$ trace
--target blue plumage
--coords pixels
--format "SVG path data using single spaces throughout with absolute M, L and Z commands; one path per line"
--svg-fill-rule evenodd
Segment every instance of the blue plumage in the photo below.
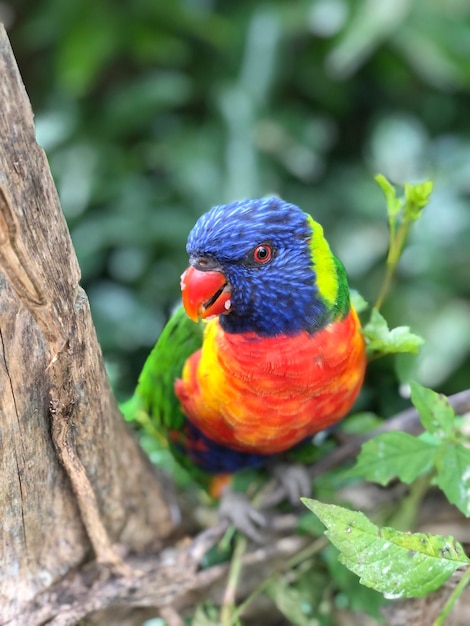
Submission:
M 296 206 L 272 197 L 236 202 L 226 205 L 216 206 L 198 220 L 188 237 L 187 250 L 192 257 L 202 257 L 214 259 L 232 286 L 232 306 L 230 316 L 221 316 L 220 321 L 225 331 L 232 333 L 254 332 L 261 336 L 274 336 L 282 334 L 294 334 L 302 330 L 313 331 L 325 325 L 328 315 L 326 308 L 318 293 L 309 245 L 312 232 L 305 213 Z M 264 265 L 253 261 L 253 250 L 260 244 L 268 244 L 272 249 L 272 258 Z
M 213 474 L 229 474 L 234 473 L 242 469 L 260 467 L 266 462 L 266 455 L 238 451 L 213 441 L 205 435 L 195 426 L 191 422 L 187 421 L 184 428 L 184 439 L 179 442 L 173 442 L 174 447 L 183 455 L 187 457 L 197 466 L 204 471 Z

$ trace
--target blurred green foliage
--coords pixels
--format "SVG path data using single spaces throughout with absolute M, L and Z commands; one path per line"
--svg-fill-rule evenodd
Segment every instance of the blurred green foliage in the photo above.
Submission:
M 387 242 L 387 221 L 382 194 L 372 177 L 379 171 L 397 184 L 433 178 L 434 194 L 399 264 L 399 281 L 383 310 L 391 326 L 405 323 L 427 340 L 419 358 L 405 356 L 373 363 L 363 397 L 363 406 L 388 416 L 401 406 L 394 367 L 402 381 L 414 375 L 423 383 L 450 393 L 468 386 L 470 378 L 470 120 L 468 113 L 470 86 L 470 4 L 465 0 L 267 0 L 263 2 L 208 0 L 35 0 L 5 0 L 0 6 L 0 18 L 6 23 L 36 117 L 38 139 L 47 152 L 77 253 L 109 371 L 120 398 L 131 392 L 144 359 L 179 296 L 179 276 L 186 264 L 185 239 L 196 218 L 214 204 L 273 192 L 311 212 L 324 225 L 330 241 L 348 269 L 351 284 L 373 302 L 382 281 Z

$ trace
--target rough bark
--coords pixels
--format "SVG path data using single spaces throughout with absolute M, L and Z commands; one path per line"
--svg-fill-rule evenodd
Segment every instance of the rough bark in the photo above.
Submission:
M 42 592 L 89 559 L 110 565 L 113 571 L 127 571 L 115 543 L 126 553 L 154 546 L 172 530 L 170 507 L 154 472 L 121 417 L 108 384 L 85 293 L 79 285 L 80 272 L 44 152 L 36 143 L 32 111 L 3 27 L 0 31 L 0 448 L 1 452 L 0 513 L 2 521 L 0 563 L 0 623 L 7 623 L 16 616 L 22 624 L 30 623 L 23 611 Z

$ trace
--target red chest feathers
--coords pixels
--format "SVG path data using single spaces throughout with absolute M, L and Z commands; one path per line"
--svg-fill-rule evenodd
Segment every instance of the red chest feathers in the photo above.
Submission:
M 262 338 L 252 334 L 237 335 L 224 333 L 217 320 L 209 322 L 205 334 L 203 348 L 190 357 L 184 367 L 182 379 L 175 382 L 175 391 L 189 420 L 213 440 L 235 449 L 263 454 L 271 454 L 287 450 L 306 438 L 337 422 L 349 411 L 362 385 L 366 361 L 364 344 L 357 315 L 352 309 L 347 317 L 314 334 L 303 332 L 297 335 Z

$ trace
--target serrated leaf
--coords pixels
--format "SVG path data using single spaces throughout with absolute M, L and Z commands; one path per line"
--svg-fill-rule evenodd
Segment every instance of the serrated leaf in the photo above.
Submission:
M 466 517 L 470 517 L 470 450 L 458 443 L 445 446 L 439 455 L 436 463 L 437 467 L 437 474 L 435 482 L 444 493 L 449 501 L 456 506 Z
M 348 474 L 348 476 L 360 476 L 384 486 L 395 477 L 408 484 L 412 482 L 419 476 L 431 470 L 433 466 L 437 447 L 408 434 L 401 432 L 391 432 L 379 435 L 364 444 L 358 457 L 357 463 Z
M 336 505 L 326 504 L 303 497 L 302 502 L 315 513 L 327 528 L 326 534 L 330 540 L 340 551 L 340 561 L 349 569 L 359 576 L 361 583 L 378 591 L 390 598 L 420 597 L 437 589 L 461 566 L 467 567 L 470 562 L 461 545 L 451 537 L 418 533 L 407 533 L 385 527 L 380 529 L 362 513 L 349 510 Z
M 450 438 L 454 435 L 456 413 L 449 403 L 448 399 L 442 395 L 413 381 L 410 383 L 411 391 L 411 400 L 420 415 L 423 426 L 428 432 L 441 438 Z
M 384 317 L 374 308 L 371 313 L 371 317 L 369 321 L 363 328 L 363 334 L 366 340 L 368 352 L 371 353 L 392 354 L 397 353 L 410 353 L 415 354 L 419 352 L 419 348 L 425 342 L 422 338 L 411 332 L 409 326 L 400 326 L 390 330 Z

